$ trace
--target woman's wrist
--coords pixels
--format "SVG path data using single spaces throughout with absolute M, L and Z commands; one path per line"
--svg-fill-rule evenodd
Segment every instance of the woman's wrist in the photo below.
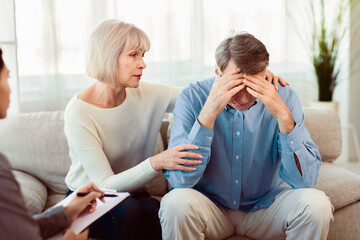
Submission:
M 159 171 L 162 170 L 162 169 L 158 163 L 156 155 L 155 155 L 151 157 L 150 157 L 149 161 L 150 161 L 151 166 L 155 171 Z

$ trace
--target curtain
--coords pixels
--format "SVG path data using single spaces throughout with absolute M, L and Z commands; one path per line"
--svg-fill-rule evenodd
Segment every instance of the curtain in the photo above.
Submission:
M 238 0 L 184 0 L 180 1 L 162 0 L 139 0 L 135 1 L 113 0 L 31 0 L 15 0 L 16 10 L 16 23 L 19 81 L 18 90 L 19 112 L 53 110 L 63 110 L 71 97 L 94 82 L 85 75 L 85 56 L 87 43 L 92 30 L 103 21 L 112 18 L 132 23 L 144 30 L 148 35 L 151 41 L 151 48 L 145 57 L 146 67 L 142 80 L 178 86 L 184 86 L 189 83 L 213 76 L 215 62 L 214 53 L 218 44 L 233 31 L 246 31 L 254 35 L 266 45 L 270 55 L 270 69 L 287 77 L 289 70 L 288 40 L 285 7 L 285 0 L 275 0 L 271 1 L 261 0 L 254 1 Z M 310 91 L 304 91 L 307 95 Z

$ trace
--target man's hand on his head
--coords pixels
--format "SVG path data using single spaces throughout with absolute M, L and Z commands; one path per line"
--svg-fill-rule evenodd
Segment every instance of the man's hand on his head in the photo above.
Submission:
M 233 96 L 240 91 L 245 88 L 243 81 L 244 80 L 243 75 L 237 67 L 236 69 L 232 69 L 224 75 L 218 75 L 219 77 L 214 83 L 212 87 L 209 95 L 205 104 L 198 117 L 198 120 L 201 125 L 208 128 L 213 128 L 216 118 L 224 109 L 228 102 L 231 98 Z
M 253 96 L 261 101 L 266 107 L 272 116 L 273 116 L 278 120 L 280 132 L 284 133 L 288 133 L 294 128 L 295 124 L 291 112 L 281 98 L 276 90 L 273 85 L 264 78 L 257 76 L 244 75 L 244 83 L 246 86 L 246 90 Z
M 289 85 L 289 83 L 287 82 L 282 78 L 274 75 L 270 70 L 266 70 L 265 74 L 265 78 L 268 82 L 272 83 L 277 90 L 278 90 L 278 83 L 281 82 L 279 83 L 283 86 Z

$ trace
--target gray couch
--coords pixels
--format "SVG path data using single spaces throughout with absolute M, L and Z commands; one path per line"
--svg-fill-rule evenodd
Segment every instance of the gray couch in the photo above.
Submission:
M 14 114 L 5 119 L 0 121 L 0 151 L 7 156 L 13 168 L 14 175 L 19 182 L 29 210 L 32 214 L 40 212 L 52 206 L 64 197 L 66 187 L 64 179 L 70 164 L 66 139 L 63 130 L 63 112 L 43 112 L 39 113 Z M 324 110 L 304 109 L 306 117 L 306 125 L 320 151 L 323 160 L 316 188 L 324 191 L 330 198 L 335 208 L 334 215 L 335 219 L 331 226 L 328 239 L 360 239 L 360 224 L 356 221 L 360 220 L 360 176 L 338 166 L 333 163 L 341 153 L 341 131 L 340 120 L 336 113 Z M 147 189 L 154 198 L 160 199 L 170 189 L 163 176 L 159 174 L 156 178 L 147 184 Z M 156 152 L 162 151 L 167 146 L 168 136 L 168 121 L 164 121 L 157 141 Z M 240 236 L 233 236 L 228 239 L 248 239 Z

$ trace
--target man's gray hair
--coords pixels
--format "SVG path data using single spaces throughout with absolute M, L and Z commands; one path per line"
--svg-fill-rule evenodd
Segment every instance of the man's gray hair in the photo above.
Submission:
M 259 40 L 252 35 L 246 32 L 241 32 L 227 38 L 221 42 L 217 48 L 215 53 L 216 63 L 222 73 L 232 58 L 233 62 L 240 68 L 242 73 L 253 75 L 257 74 L 265 70 L 269 63 L 269 54 L 266 49 L 265 45 Z

